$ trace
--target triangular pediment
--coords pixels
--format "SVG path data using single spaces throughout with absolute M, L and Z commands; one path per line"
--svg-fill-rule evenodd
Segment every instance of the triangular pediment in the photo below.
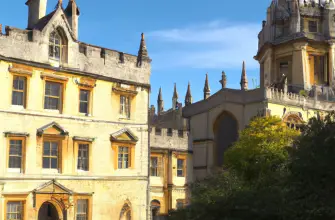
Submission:
M 34 193 L 49 194 L 73 194 L 73 191 L 70 190 L 56 181 L 54 180 L 53 180 L 44 184 L 37 188 L 33 191 Z
M 57 123 L 56 122 L 52 122 L 38 129 L 37 130 L 37 135 L 40 136 L 45 135 L 43 134 L 57 135 L 61 135 L 63 136 L 68 135 L 68 132 L 61 126 Z
M 111 139 L 112 141 L 123 142 L 137 142 L 138 140 L 138 139 L 128 128 L 124 128 L 112 134 L 111 135 Z

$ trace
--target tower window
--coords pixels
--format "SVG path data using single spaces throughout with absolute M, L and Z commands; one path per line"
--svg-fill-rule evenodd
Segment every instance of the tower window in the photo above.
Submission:
M 308 24 L 309 32 L 316 33 L 317 31 L 317 21 L 308 21 Z
M 61 47 L 62 43 L 61 36 L 55 31 L 50 34 L 49 43 L 49 58 L 59 61 L 60 61 L 61 57 Z

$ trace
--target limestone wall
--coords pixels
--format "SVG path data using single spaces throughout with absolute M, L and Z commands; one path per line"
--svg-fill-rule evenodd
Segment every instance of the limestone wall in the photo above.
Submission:
M 142 67 L 137 67 L 137 56 L 126 54 L 121 52 L 87 44 L 78 41 L 74 39 L 68 27 L 68 25 L 63 18 L 63 11 L 58 9 L 52 18 L 43 30 L 23 30 L 6 26 L 6 33 L 0 33 L 0 55 L 6 57 L 55 66 L 55 63 L 49 60 L 49 35 L 56 27 L 62 29 L 68 41 L 67 49 L 68 53 L 67 58 L 67 62 L 61 63 L 60 67 L 64 69 L 71 69 L 90 73 L 103 76 L 111 77 L 117 79 L 146 84 L 149 84 L 150 78 L 150 62 L 143 62 Z M 124 63 L 121 58 L 123 56 Z

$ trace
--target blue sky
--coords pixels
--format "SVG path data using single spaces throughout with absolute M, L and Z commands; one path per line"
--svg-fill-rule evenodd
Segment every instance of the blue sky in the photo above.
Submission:
M 153 59 L 151 81 L 152 87 L 151 104 L 156 104 L 158 89 L 162 87 L 166 110 L 170 108 L 174 83 L 178 84 L 179 102 L 184 102 L 188 81 L 190 81 L 194 102 L 203 99 L 203 90 L 205 75 L 208 71 L 212 94 L 220 89 L 220 81 L 222 69 L 226 72 L 228 80 L 228 88 L 239 88 L 242 60 L 246 61 L 247 71 L 249 82 L 249 87 L 253 86 L 252 79 L 259 81 L 259 70 L 258 63 L 252 59 L 257 51 L 257 35 L 261 28 L 262 21 L 266 16 L 266 10 L 271 0 L 179 0 L 77 0 L 81 13 L 79 24 L 79 37 L 81 41 L 137 55 L 141 32 L 145 33 L 149 55 Z M 24 0 L 6 0 L 6 7 L 1 7 L 0 18 L 0 24 L 22 28 L 26 28 L 27 22 L 27 7 Z M 48 7 L 49 12 L 55 7 L 57 0 L 48 0 Z M 63 0 L 66 5 L 67 0 Z

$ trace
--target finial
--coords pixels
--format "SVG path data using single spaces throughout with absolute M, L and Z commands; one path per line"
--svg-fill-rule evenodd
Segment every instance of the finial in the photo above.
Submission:
M 222 71 L 222 80 L 221 78 L 220 82 L 222 86 L 222 88 L 226 88 L 227 80 L 227 79 L 226 75 L 224 71 Z
M 245 61 L 243 61 L 242 70 L 240 85 L 241 85 L 241 90 L 248 90 L 248 83 L 247 76 L 246 72 Z
M 185 106 L 187 106 L 193 103 L 193 99 L 191 94 L 190 81 L 188 84 L 187 92 L 185 98 Z
M 207 99 L 210 95 L 210 90 L 208 78 L 208 73 L 206 73 L 206 76 L 204 88 L 203 93 L 204 91 L 204 99 Z
M 62 9 L 63 0 L 58 0 L 58 2 L 55 8 L 57 9 L 57 8 L 61 7 Z
M 141 36 L 140 48 L 139 48 L 137 60 L 137 66 L 139 67 L 143 66 L 142 65 L 143 60 L 148 59 L 146 60 L 150 60 L 149 58 L 147 49 L 145 40 L 144 33 L 142 33 Z

